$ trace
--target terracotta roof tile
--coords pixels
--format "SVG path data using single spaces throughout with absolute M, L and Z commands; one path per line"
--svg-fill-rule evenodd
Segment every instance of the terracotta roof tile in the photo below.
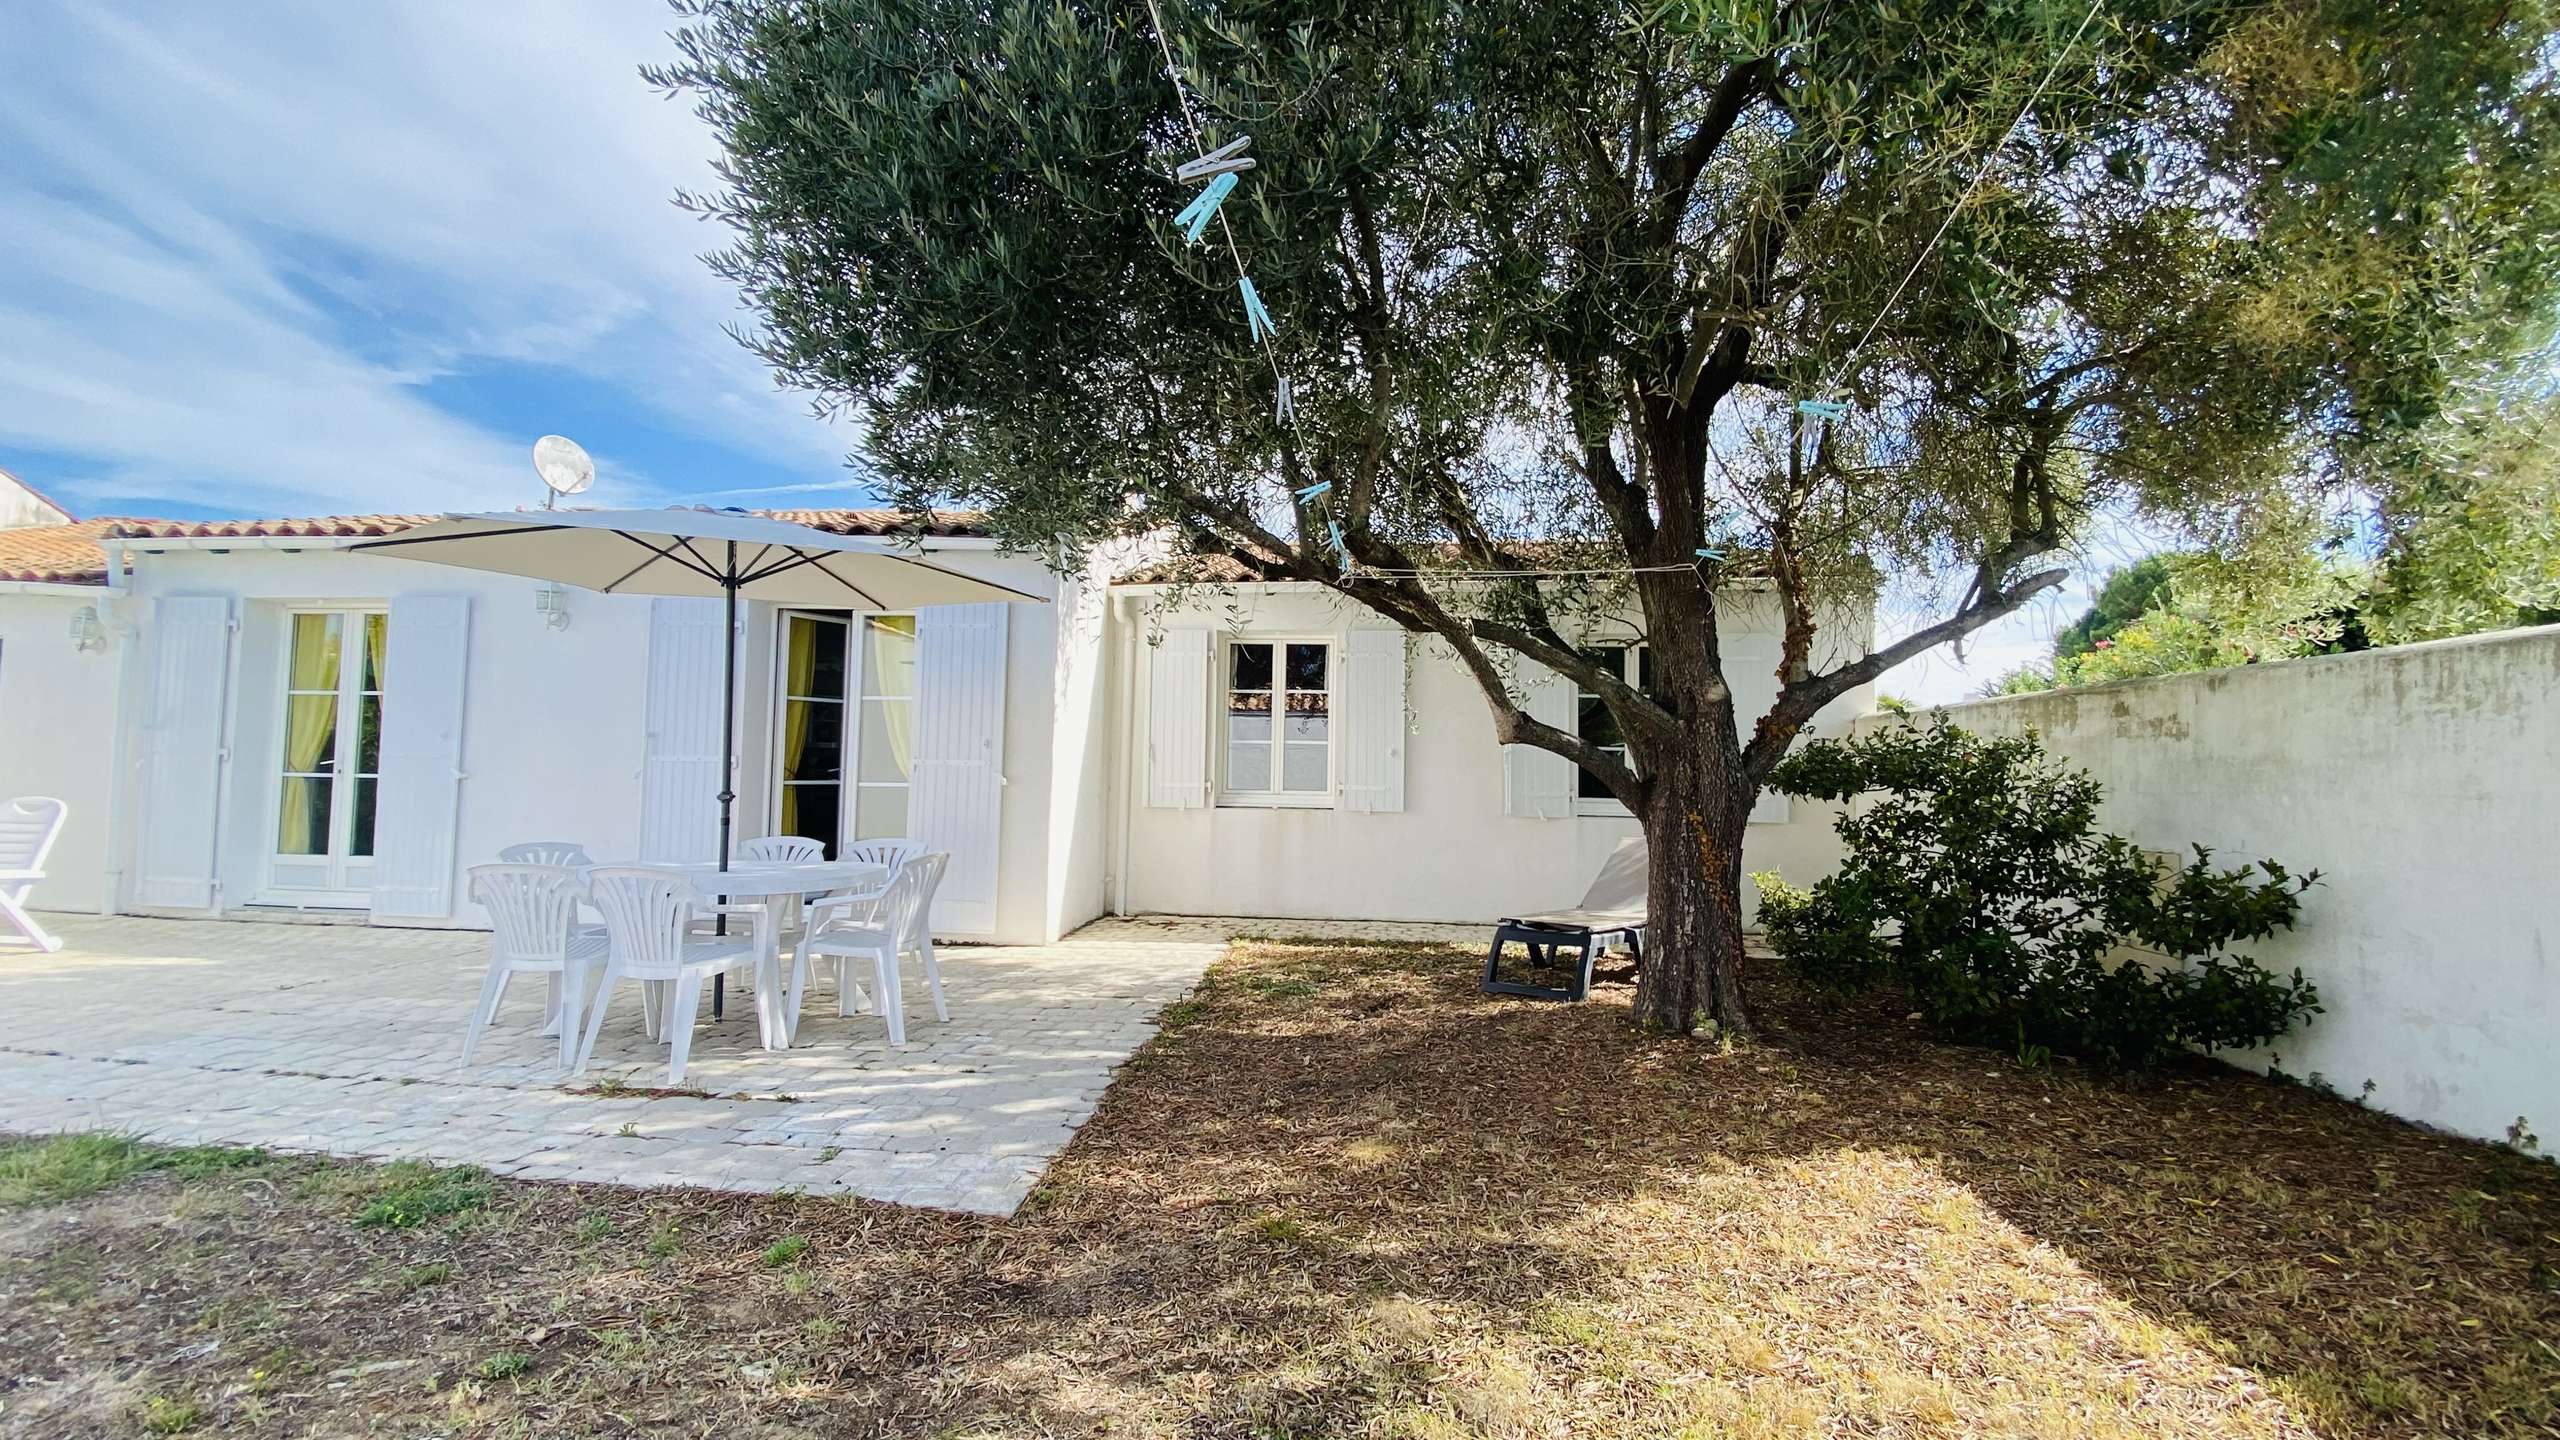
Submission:
M 288 518 L 194 521 L 128 519 L 116 522 L 115 537 L 137 541 L 156 539 L 272 538 L 367 538 L 385 536 L 441 517 L 421 514 L 377 514 Z
M 0 582 L 104 585 L 108 579 L 106 555 L 97 542 L 115 526 L 126 523 L 109 517 L 63 525 L 0 528 Z
M 370 538 L 386 536 L 442 517 L 424 514 L 371 514 L 296 518 L 188 521 L 126 519 L 118 522 L 118 537 L 134 540 L 248 538 Z M 877 536 L 917 534 L 935 537 L 979 537 L 987 534 L 982 514 L 966 511 L 938 511 L 930 522 L 918 528 L 903 512 L 885 509 L 792 509 L 749 512 L 838 534 Z

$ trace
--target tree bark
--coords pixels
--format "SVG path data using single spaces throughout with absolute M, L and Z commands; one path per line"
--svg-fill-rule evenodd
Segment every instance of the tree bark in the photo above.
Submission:
M 1749 786 L 1737 770 L 1715 776 L 1716 747 L 1703 746 L 1646 774 L 1646 801 L 1641 817 L 1648 847 L 1650 920 L 1637 986 L 1636 1019 L 1647 1028 L 1680 1035 L 1701 1029 L 1741 1038 L 1753 1033 L 1743 991 L 1742 844 L 1750 806 Z

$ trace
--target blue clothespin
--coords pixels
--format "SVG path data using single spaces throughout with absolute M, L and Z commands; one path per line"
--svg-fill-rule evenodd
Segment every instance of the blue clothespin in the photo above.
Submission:
M 1830 421 L 1835 421 L 1844 417 L 1847 409 L 1845 402 L 1813 399 L 1799 399 L 1796 408 L 1800 413 L 1813 418 Z
M 1329 518 L 1327 523 L 1330 543 L 1339 558 L 1343 572 L 1348 574 L 1352 567 L 1352 558 L 1348 551 L 1346 541 L 1338 519 Z
M 1711 562 L 1718 562 L 1724 559 L 1727 553 L 1722 547 L 1700 547 L 1694 552 L 1699 558 Z
M 1248 321 L 1249 336 L 1258 341 L 1276 336 L 1276 327 L 1249 277 L 1239 275 L 1240 290 Z
M 1186 240 L 1197 243 L 1227 195 L 1235 189 L 1238 182 L 1233 172 L 1217 176 L 1175 217 L 1175 224 L 1185 228 Z
M 1311 501 L 1330 491 L 1333 482 L 1315 482 L 1294 492 L 1297 498 L 1303 502 Z

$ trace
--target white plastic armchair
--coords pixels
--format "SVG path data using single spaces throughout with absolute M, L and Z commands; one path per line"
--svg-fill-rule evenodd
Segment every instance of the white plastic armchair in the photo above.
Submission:
M 45 878 L 44 862 L 67 817 L 68 805 L 55 797 L 17 797 L 0 808 L 0 923 L 17 931 L 29 945 L 48 953 L 59 949 L 62 942 L 34 920 L 25 907 L 35 884 Z
M 743 858 L 760 862 L 791 863 L 818 861 L 824 857 L 825 846 L 821 840 L 795 835 L 772 835 L 749 839 L 739 845 L 737 853 Z
M 905 1044 L 902 956 L 919 955 L 937 1019 L 948 1022 L 949 1016 L 931 938 L 931 905 L 949 858 L 939 851 L 920 856 L 903 865 L 886 890 L 873 899 L 849 896 L 828 897 L 810 905 L 809 924 L 796 951 L 787 1010 L 795 1023 L 800 1010 L 812 954 L 838 958 L 838 1014 L 851 1015 L 861 991 L 851 982 L 851 960 L 866 957 L 872 962 L 877 1008 L 885 1022 L 892 1048 Z
M 574 1062 L 585 981 L 606 956 L 603 937 L 577 927 L 577 912 L 585 887 L 577 871 L 558 864 L 490 864 L 470 868 L 470 897 L 485 908 L 492 925 L 490 968 L 466 1032 L 462 1063 L 471 1064 L 481 1035 L 494 1018 L 511 980 L 519 973 L 541 973 L 549 978 L 548 1018 L 559 1035 L 559 1057 L 564 1070 Z
M 925 842 L 906 838 L 883 838 L 843 843 L 838 856 L 840 861 L 877 866 L 882 872 L 878 878 L 860 886 L 839 889 L 825 898 L 832 902 L 830 918 L 836 924 L 866 925 L 872 923 L 874 908 L 882 894 L 906 864 L 927 851 Z M 859 983 L 843 972 L 834 955 L 820 955 L 836 974 L 841 1006 L 849 1000 L 858 1006 L 868 1006 Z M 797 917 L 804 932 L 810 923 L 803 917 Z
M 592 866 L 592 859 L 581 844 L 565 841 L 537 841 L 503 847 L 498 853 L 499 862 L 507 864 L 568 867 L 582 871 Z M 579 923 L 576 928 L 581 936 L 600 938 L 603 932 L 600 924 Z
M 617 982 L 628 980 L 650 987 L 666 987 L 665 999 L 657 1006 L 658 1030 L 670 1044 L 669 1085 L 681 1085 L 703 981 L 714 975 L 752 970 L 769 951 L 771 912 L 761 905 L 702 906 L 688 880 L 646 867 L 601 867 L 588 873 L 588 899 L 603 915 L 608 942 L 604 973 L 572 1069 L 582 1073 L 589 1063 Z M 690 931 L 690 921 L 705 912 L 753 918 L 752 933 L 708 938 Z M 786 1021 L 778 1012 L 777 985 L 758 984 L 759 1022 L 768 1045 Z

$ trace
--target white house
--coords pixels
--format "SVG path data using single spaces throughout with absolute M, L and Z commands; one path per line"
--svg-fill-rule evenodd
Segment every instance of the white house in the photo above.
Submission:
M 1555 756 L 1496 745 L 1484 700 L 1450 658 L 1309 585 L 1180 586 L 1163 566 L 1060 576 L 1037 558 L 1001 552 L 969 515 L 946 514 L 917 534 L 890 511 L 775 512 L 838 533 L 900 535 L 945 563 L 1054 602 L 939 608 L 901 615 L 743 607 L 738 834 L 787 830 L 829 839 L 912 833 L 954 853 L 935 927 L 952 938 L 1043 942 L 1108 911 L 1471 921 L 1571 899 L 1632 820 Z M 70 802 L 72 818 L 35 900 L 40 908 L 248 918 L 328 912 L 396 925 L 474 926 L 460 871 L 518 840 L 570 839 L 602 858 L 696 859 L 716 846 L 721 626 L 718 603 L 608 596 L 347 549 L 423 517 L 365 516 L 218 522 L 104 520 L 0 529 L 0 796 L 49 793 Z M 1746 714 L 1765 702 L 1777 656 L 1774 606 L 1740 588 L 1723 597 L 1723 641 Z M 1803 873 L 1830 853 L 1828 822 L 1770 799 L 1754 819 L 1748 862 Z M 1521 682 L 1528 709 L 1553 723 L 1579 723 L 1574 687 L 1549 675 Z M 1829 616 L 1824 635 L 1863 646 L 1867 612 Z M 1586 638 L 1640 675 L 1641 648 L 1603 631 Z M 1862 690 L 1826 710 L 1816 729 L 1835 731 L 1870 704 Z

